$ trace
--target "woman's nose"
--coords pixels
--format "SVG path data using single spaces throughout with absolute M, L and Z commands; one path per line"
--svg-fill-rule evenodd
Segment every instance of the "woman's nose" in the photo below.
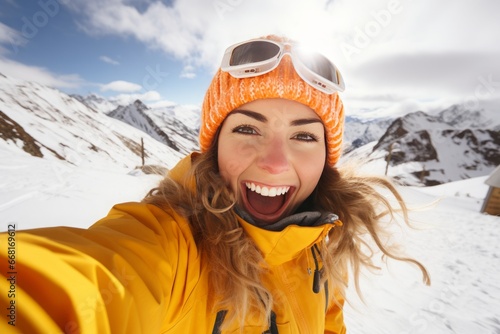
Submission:
M 259 168 L 263 169 L 267 171 L 272 174 L 278 174 L 288 170 L 290 166 L 286 150 L 286 146 L 284 142 L 281 138 L 274 138 L 269 141 L 261 148 L 257 164 Z

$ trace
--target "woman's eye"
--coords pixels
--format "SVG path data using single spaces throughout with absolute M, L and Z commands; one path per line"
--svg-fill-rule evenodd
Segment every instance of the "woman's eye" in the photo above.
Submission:
M 316 142 L 318 141 L 318 137 L 315 135 L 311 133 L 299 133 L 295 135 L 291 138 L 293 139 L 301 141 L 310 142 Z
M 257 135 L 258 133 L 255 129 L 254 127 L 247 125 L 236 126 L 232 131 L 234 133 L 239 133 L 247 135 Z

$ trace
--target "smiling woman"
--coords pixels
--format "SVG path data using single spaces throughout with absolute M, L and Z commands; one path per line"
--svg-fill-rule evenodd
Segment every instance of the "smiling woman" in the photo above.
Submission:
M 356 170 L 339 166 L 344 122 L 344 108 L 338 92 L 344 89 L 342 77 L 334 64 L 322 56 L 304 59 L 296 44 L 284 38 L 270 36 L 241 43 L 228 48 L 221 67 L 210 84 L 203 103 L 200 136 L 201 152 L 195 152 L 184 158 L 141 203 L 125 203 L 114 206 L 108 215 L 87 229 L 58 227 L 15 232 L 15 245 L 21 250 L 9 268 L 9 254 L 0 253 L 0 286 L 6 291 L 13 287 L 20 300 L 9 310 L 12 301 L 6 293 L 0 294 L 0 308 L 8 309 L 18 331 L 29 333 L 66 332 L 97 333 L 346 333 L 343 317 L 343 305 L 350 270 L 356 287 L 361 266 L 373 266 L 373 252 L 379 250 L 388 257 L 413 263 L 422 270 L 424 281 L 428 283 L 427 271 L 420 263 L 386 246 L 384 236 L 386 218 L 392 221 L 396 209 L 400 209 L 406 218 L 407 208 L 390 180 L 376 176 L 359 176 Z M 379 191 L 380 187 L 390 191 L 400 205 L 395 209 Z M 0 321 L 0 331 L 9 332 L 12 324 Z M 6 244 L 13 237 L 3 233 L 0 244 Z

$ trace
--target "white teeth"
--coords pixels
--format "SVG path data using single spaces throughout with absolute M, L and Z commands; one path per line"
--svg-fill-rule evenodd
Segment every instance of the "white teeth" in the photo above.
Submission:
M 282 187 L 269 187 L 256 185 L 253 183 L 247 182 L 245 185 L 249 190 L 254 191 L 259 194 L 263 196 L 272 197 L 283 195 L 289 191 L 290 187 L 286 186 Z

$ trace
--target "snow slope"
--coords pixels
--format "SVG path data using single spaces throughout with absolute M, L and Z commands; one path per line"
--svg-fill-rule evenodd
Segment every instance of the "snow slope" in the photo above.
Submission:
M 369 273 L 360 281 L 364 293 L 365 305 L 354 294 L 353 288 L 349 291 L 352 303 L 346 306 L 346 322 L 350 329 L 349 333 L 360 334 L 407 334 L 420 333 L 439 334 L 443 333 L 476 334 L 500 334 L 500 251 L 497 244 L 500 239 L 500 218 L 479 213 L 487 188 L 483 183 L 486 177 L 482 177 L 433 187 L 421 188 L 401 188 L 406 199 L 418 207 L 425 203 L 438 202 L 424 210 L 416 211 L 411 214 L 415 230 L 396 231 L 396 235 L 407 241 L 407 252 L 425 264 L 431 275 L 432 284 L 429 288 L 421 283 L 418 271 L 410 265 L 392 261 L 376 275 Z
M 6 231 L 8 223 L 16 223 L 17 229 L 24 229 L 49 226 L 60 226 L 87 227 L 107 213 L 113 204 L 119 202 L 140 200 L 147 191 L 155 186 L 162 177 L 158 175 L 146 175 L 138 171 L 115 168 L 111 166 L 74 166 L 58 160 L 48 160 L 29 156 L 20 152 L 7 150 L 0 148 L 0 231 Z
M 428 188 L 400 187 L 410 206 L 421 207 L 439 199 L 434 205 L 423 210 L 414 211 L 411 216 L 416 229 L 394 230 L 394 238 L 405 242 L 408 252 L 426 265 L 431 274 L 432 286 L 423 286 L 419 272 L 410 265 L 393 261 L 377 273 L 365 273 L 361 281 L 366 304 L 362 303 L 356 296 L 353 285 L 349 287 L 345 316 L 349 334 L 405 334 L 416 333 L 439 334 L 489 334 L 500 333 L 500 250 L 497 245 L 500 238 L 500 218 L 478 213 L 486 193 L 485 176 Z M 0 212 L 1 230 L 5 231 L 8 223 L 15 223 L 18 229 L 59 225 L 87 227 L 106 214 L 114 203 L 139 200 L 160 181 L 160 176 L 147 175 L 137 172 L 127 173 L 119 169 L 96 168 L 91 166 L 71 166 L 59 160 L 46 160 L 29 156 L 20 152 L 13 153 L 0 147 L 0 172 L 2 176 L 0 186 Z

